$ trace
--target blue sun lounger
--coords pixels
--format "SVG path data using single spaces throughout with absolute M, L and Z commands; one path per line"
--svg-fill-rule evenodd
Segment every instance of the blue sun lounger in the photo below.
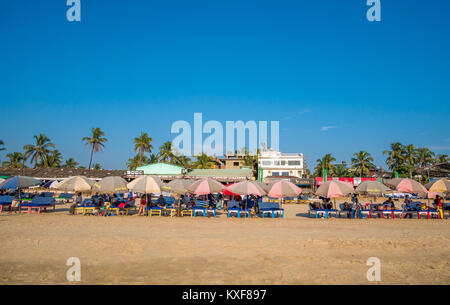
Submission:
M 52 197 L 34 197 L 31 203 L 22 204 L 24 203 L 19 204 L 19 213 L 22 213 L 22 210 L 26 210 L 27 213 L 32 213 L 32 211 L 36 211 L 38 214 L 42 211 L 40 210 L 46 211 L 48 207 L 49 208 L 53 207 L 53 211 L 55 211 L 55 199 Z
M 3 208 L 9 207 L 9 211 L 13 210 L 12 209 L 12 203 L 14 199 L 14 196 L 0 196 L 0 213 L 2 212 Z
M 227 217 L 229 218 L 233 216 L 234 215 L 239 218 L 240 218 L 240 208 L 239 204 L 235 201 L 228 201 L 227 206 Z
M 281 216 L 281 218 L 284 218 L 284 209 L 280 208 L 278 203 L 276 202 L 262 202 L 260 203 L 259 204 L 259 213 L 260 217 L 265 218 L 265 213 L 270 214 L 272 218 L 275 218 L 277 216 Z
M 311 217 L 311 214 L 314 213 L 315 218 L 319 218 L 319 216 L 324 216 L 322 217 L 327 218 L 332 214 L 334 214 L 336 218 L 337 217 L 339 216 L 341 211 L 334 209 L 313 209 L 312 205 L 310 203 L 309 206 L 308 217 Z

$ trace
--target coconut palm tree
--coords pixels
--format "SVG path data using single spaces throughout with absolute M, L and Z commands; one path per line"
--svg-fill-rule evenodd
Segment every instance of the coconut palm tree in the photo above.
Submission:
M 352 155 L 355 156 L 351 159 L 352 167 L 357 173 L 358 171 L 361 178 L 365 174 L 369 174 L 369 169 L 376 167 L 372 164 L 373 160 L 373 159 L 369 153 L 365 151 L 361 151 Z
M 408 166 L 409 178 L 412 179 L 412 175 L 414 168 L 415 170 L 416 158 L 416 149 L 413 144 L 410 144 L 406 146 L 405 145 L 403 153 L 406 164 Z
M 349 171 L 345 166 L 344 164 L 339 164 L 335 166 L 333 170 L 333 175 L 337 177 L 346 177 L 350 175 Z
M 164 162 L 173 163 L 175 160 L 175 154 L 173 153 L 172 146 L 172 142 L 168 141 L 167 140 L 159 149 L 159 155 L 160 161 Z
M 209 169 L 214 168 L 215 164 L 214 159 L 204 153 L 200 154 L 202 155 L 196 156 L 197 160 L 198 161 L 194 162 L 193 167 L 199 169 Z
M 330 154 L 326 154 L 322 159 L 318 159 L 316 160 L 317 164 L 315 170 L 315 175 L 317 176 L 321 176 L 323 172 L 324 169 L 331 173 L 333 171 L 334 165 L 331 164 L 331 163 L 336 161 L 336 159 L 329 153 Z
M 75 158 L 70 158 L 68 159 L 67 159 L 64 165 L 63 166 L 63 167 L 70 168 L 75 168 L 80 164 L 73 159 Z
M 102 168 L 100 164 L 99 163 L 95 163 L 97 164 L 94 164 L 93 169 L 96 170 L 101 170 Z
M 424 167 L 429 165 L 433 163 L 435 154 L 428 148 L 417 148 L 416 151 L 416 159 L 419 167 Z
M 438 163 L 444 163 L 449 162 L 449 158 L 448 155 L 444 154 L 440 154 L 436 156 L 435 162 Z
M 383 154 L 388 155 L 388 157 L 386 161 L 386 163 L 391 170 L 395 170 L 398 171 L 399 167 L 404 164 L 404 157 L 403 153 L 404 151 L 404 147 L 401 143 L 397 142 L 391 144 L 391 150 L 389 150 L 383 151 Z
M 30 156 L 31 158 L 30 162 L 34 162 L 34 168 L 36 168 L 40 160 L 41 164 L 43 160 L 48 156 L 50 152 L 50 148 L 55 148 L 55 146 L 47 136 L 43 134 L 38 135 L 40 136 L 34 136 L 35 141 L 36 141 L 35 145 L 31 144 L 27 145 L 24 146 L 25 153 L 24 156 L 27 160 Z
M 181 166 L 185 168 L 189 167 L 191 162 L 191 159 L 186 156 L 182 155 L 181 156 L 177 156 L 176 159 L 175 164 Z
M 147 165 L 148 164 L 158 163 L 160 159 L 159 154 L 152 154 L 154 153 L 150 154 L 150 156 L 148 160 L 148 161 Z
M 2 167 L 14 168 L 23 168 L 24 164 L 23 166 L 24 161 L 23 154 L 19 152 L 13 152 L 15 153 L 10 153 L 5 156 L 9 159 L 8 160 L 3 162 L 2 165 Z
M 105 133 L 99 128 L 93 128 L 91 129 L 92 135 L 91 137 L 86 137 L 82 138 L 82 142 L 84 140 L 89 147 L 91 153 L 89 165 L 89 169 L 91 169 L 91 166 L 93 158 L 93 154 L 97 152 L 102 151 L 107 140 L 104 136 L 105 136 Z
M 154 147 L 150 144 L 153 140 L 153 139 L 149 137 L 148 133 L 141 133 L 140 137 L 134 138 L 133 144 L 134 143 L 135 144 L 134 149 L 135 152 L 139 152 L 139 161 L 140 161 L 139 165 L 143 165 L 144 163 L 143 159 L 144 157 L 144 153 L 151 153 L 152 148 Z
M 62 161 L 62 157 L 61 153 L 57 150 L 54 150 L 47 154 L 41 162 L 40 165 L 41 167 L 50 168 L 58 167 L 61 165 Z

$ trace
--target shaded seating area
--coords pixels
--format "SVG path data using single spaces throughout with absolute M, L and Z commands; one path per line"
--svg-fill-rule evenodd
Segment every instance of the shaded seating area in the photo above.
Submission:
M 57 202 L 61 202 L 66 203 L 73 202 L 73 198 L 74 194 L 70 193 L 62 193 L 56 196 L 58 197 L 55 198 Z
M 341 210 L 341 211 L 334 209 L 327 209 L 317 208 L 310 203 L 309 205 L 308 216 L 309 217 L 313 217 L 310 215 L 314 215 L 314 218 L 321 218 L 319 217 L 327 218 L 331 215 L 334 215 L 336 218 L 339 217 L 342 212 L 349 212 L 347 211 Z M 351 209 L 350 212 L 351 214 Z
M 265 219 L 265 215 L 268 214 L 273 218 L 279 217 L 284 218 L 284 209 L 280 208 L 279 204 L 276 202 L 260 202 L 259 205 L 259 216 Z

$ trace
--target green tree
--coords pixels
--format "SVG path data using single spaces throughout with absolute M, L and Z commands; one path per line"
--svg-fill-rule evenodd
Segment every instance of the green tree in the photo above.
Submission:
M 315 175 L 318 176 L 322 176 L 323 170 L 326 169 L 331 175 L 332 171 L 333 173 L 334 165 L 331 163 L 336 161 L 336 159 L 329 153 L 322 157 L 322 159 L 318 159 L 316 160 L 317 164 L 315 168 Z
M 6 155 L 6 157 L 9 159 L 2 163 L 2 167 L 13 168 L 23 168 L 24 166 L 24 161 L 23 154 L 19 152 L 14 152 Z
M 204 153 L 203 153 L 198 156 L 196 156 L 197 159 L 195 163 L 194 161 L 193 167 L 197 169 L 209 169 L 214 168 L 215 164 L 214 159 Z
M 134 142 L 135 146 L 134 144 L 134 151 L 136 152 L 140 152 L 138 153 L 139 157 L 139 166 L 141 166 L 145 164 L 144 159 L 144 154 L 146 153 L 150 153 L 153 148 L 151 144 L 153 140 L 153 139 L 149 137 L 148 133 L 141 133 L 140 137 L 134 138 L 133 144 Z
M 73 159 L 75 158 L 69 158 L 69 160 L 68 158 L 63 166 L 67 168 L 75 168 L 80 164 Z
M 434 162 L 434 158 L 435 154 L 428 148 L 417 148 L 416 151 L 416 157 L 417 163 L 419 167 L 424 167 L 430 165 Z
M 126 164 L 127 168 L 128 168 L 131 170 L 136 170 L 137 167 L 142 166 L 142 164 L 149 164 L 150 162 L 149 158 L 145 156 L 142 157 L 142 158 L 138 155 L 137 155 L 132 158 L 129 159 Z
M 360 151 L 360 152 L 353 154 L 353 158 L 351 159 L 352 167 L 355 171 L 359 173 L 360 177 L 363 177 L 364 174 L 368 175 L 370 169 L 375 167 L 372 162 L 373 162 L 373 159 L 369 153 L 365 151 Z
M 391 170 L 395 171 L 399 171 L 400 165 L 401 167 L 404 163 L 404 147 L 401 143 L 397 142 L 391 144 L 391 150 L 389 150 L 383 151 L 383 154 L 388 156 L 386 163 Z
M 41 167 L 50 168 L 58 167 L 61 165 L 62 161 L 62 157 L 61 153 L 57 150 L 54 150 L 47 154 L 41 162 L 40 165 Z
M 108 140 L 104 137 L 105 133 L 99 128 L 93 128 L 91 129 L 92 135 L 91 137 L 85 137 L 81 139 L 87 143 L 85 144 L 89 146 L 89 148 L 91 153 L 89 165 L 90 170 L 93 158 L 94 151 L 96 153 L 103 150 L 104 146 L 104 143 L 108 142 L 106 141 Z
M 25 145 L 24 147 L 25 153 L 24 155 L 25 159 L 31 158 L 30 162 L 34 163 L 34 167 L 36 168 L 38 164 L 39 160 L 42 164 L 42 162 L 50 153 L 50 148 L 55 148 L 55 146 L 47 136 L 43 134 L 38 135 L 40 136 L 34 136 L 35 142 L 37 142 L 33 145 L 34 144 Z
M 101 170 L 102 168 L 100 164 L 99 163 L 95 163 L 97 164 L 94 164 L 93 169 L 96 170 Z
M 449 158 L 448 155 L 444 154 L 440 154 L 436 156 L 435 162 L 439 164 L 440 163 L 444 163 L 449 162 Z
M 334 165 L 333 174 L 334 176 L 339 177 L 348 177 L 350 173 L 349 172 L 349 171 L 344 164 L 339 164 L 335 166 Z
M 159 157 L 161 162 L 174 163 L 175 161 L 175 154 L 173 153 L 172 146 L 172 142 L 168 141 L 167 140 L 159 149 Z
M 151 153 L 149 159 L 148 164 L 158 163 L 160 159 L 159 154 L 155 154 Z
M 406 146 L 405 145 L 403 153 L 406 164 L 408 166 L 409 178 L 412 179 L 412 175 L 414 170 L 415 170 L 416 160 L 416 149 L 413 144 L 410 144 Z
M 191 159 L 186 156 L 182 155 L 176 157 L 176 161 L 175 164 L 182 167 L 186 168 L 190 166 L 191 162 Z

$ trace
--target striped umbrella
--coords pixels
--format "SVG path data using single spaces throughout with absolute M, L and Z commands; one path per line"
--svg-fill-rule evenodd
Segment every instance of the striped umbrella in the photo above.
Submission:
M 430 182 L 424 186 L 431 192 L 448 193 L 450 193 L 450 180 L 443 178 L 441 178 L 441 179 Z
M 222 191 L 225 188 L 223 184 L 215 180 L 208 178 L 206 179 L 198 180 L 188 187 L 188 191 L 197 195 L 204 195 L 212 193 L 218 193 Z
M 240 194 L 234 193 L 227 189 L 232 185 L 234 184 L 232 183 L 229 184 L 225 185 L 225 189 L 222 192 L 223 195 L 233 196 L 238 197 L 240 197 Z
M 263 196 L 267 194 L 266 191 L 257 184 L 252 181 L 243 181 L 241 182 L 232 184 L 226 188 L 229 191 L 236 194 L 243 195 L 250 195 Z
M 286 180 L 281 180 L 272 184 L 269 193 L 268 191 L 268 196 L 273 198 L 294 197 L 298 196 L 302 191 L 299 187 L 292 183 Z
M 316 194 L 323 197 L 330 198 L 343 197 L 355 192 L 354 191 L 353 187 L 351 184 L 341 181 L 337 181 L 331 180 L 324 183 L 317 189 Z
M 427 190 L 423 185 L 416 181 L 408 178 L 397 178 L 386 181 L 386 185 L 387 185 L 396 189 L 397 191 L 409 193 L 413 193 L 426 194 Z
M 162 190 L 165 191 L 173 193 L 181 194 L 185 194 L 188 192 L 187 188 L 191 185 L 192 185 L 194 181 L 187 179 L 175 179 L 166 184 L 163 185 Z
M 161 188 L 163 184 L 159 177 L 154 175 L 145 175 L 134 180 L 127 185 L 128 189 L 134 192 L 136 192 L 146 194 L 150 194 L 157 193 L 161 192 Z
M 380 195 L 387 192 L 392 190 L 383 184 L 377 181 L 373 181 L 367 180 L 358 185 L 358 186 L 355 190 L 356 193 L 374 195 Z
M 67 178 L 63 180 L 55 186 L 56 189 L 64 191 L 84 192 L 91 191 L 94 184 L 94 181 L 84 176 L 72 176 L 74 177 Z
M 96 182 L 93 186 L 93 190 L 98 191 L 104 193 L 124 193 L 128 191 L 127 185 L 127 181 L 121 177 L 117 176 L 109 176 L 111 177 L 106 177 L 101 180 L 102 181 Z

